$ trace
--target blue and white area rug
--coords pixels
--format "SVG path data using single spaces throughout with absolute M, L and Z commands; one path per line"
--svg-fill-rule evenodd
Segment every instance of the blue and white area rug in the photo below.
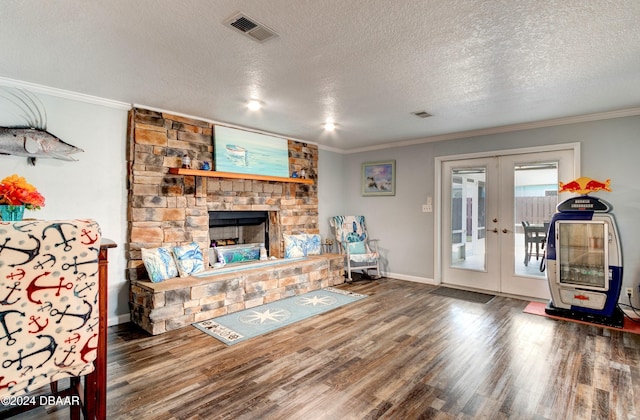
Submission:
M 368 296 L 331 287 L 283 299 L 259 306 L 212 319 L 191 324 L 195 327 L 228 345 L 234 344 L 272 331 L 318 314 L 326 312 L 361 299 Z

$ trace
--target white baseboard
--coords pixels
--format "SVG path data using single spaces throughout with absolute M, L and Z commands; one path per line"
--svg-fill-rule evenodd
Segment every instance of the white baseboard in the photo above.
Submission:
M 112 326 L 126 323 L 131 321 L 131 318 L 129 313 L 126 314 L 118 315 L 117 316 L 108 318 L 108 326 Z
M 387 277 L 395 279 L 408 281 L 432 285 L 438 285 L 438 283 L 433 279 L 422 277 L 412 276 L 396 273 L 383 273 L 385 277 Z

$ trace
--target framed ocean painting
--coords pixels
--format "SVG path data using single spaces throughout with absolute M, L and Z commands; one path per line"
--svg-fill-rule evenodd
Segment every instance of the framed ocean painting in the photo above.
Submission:
M 362 196 L 391 196 L 395 195 L 395 160 L 389 161 L 374 162 L 362 163 Z
M 214 126 L 214 171 L 282 177 L 289 177 L 288 141 L 282 138 L 233 128 L 218 125 Z

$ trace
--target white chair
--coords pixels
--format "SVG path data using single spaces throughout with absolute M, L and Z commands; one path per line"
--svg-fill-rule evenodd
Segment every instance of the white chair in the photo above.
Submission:
M 380 265 L 380 258 L 378 248 L 378 240 L 369 238 L 364 216 L 335 216 L 330 219 L 330 224 L 334 231 L 340 252 L 345 255 L 345 264 L 348 281 L 352 281 L 352 271 L 361 271 L 368 277 L 381 278 Z M 375 276 L 369 276 L 369 270 L 375 270 Z

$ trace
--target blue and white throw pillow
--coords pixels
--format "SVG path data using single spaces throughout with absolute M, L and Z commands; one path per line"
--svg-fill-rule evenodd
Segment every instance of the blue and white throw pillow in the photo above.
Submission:
M 317 234 L 308 234 L 306 242 L 306 255 L 321 255 L 321 235 Z
M 161 248 L 148 249 L 142 248 L 141 251 L 143 263 L 148 273 L 150 281 L 156 283 L 178 276 L 178 270 L 173 256 L 170 249 L 161 247 Z
M 297 235 L 283 235 L 285 248 L 285 258 L 289 258 L 304 257 L 310 255 L 320 255 L 321 251 L 321 236 L 318 234 L 299 234 Z
M 173 252 L 175 257 L 176 263 L 180 277 L 186 277 L 190 275 L 204 270 L 204 262 L 203 255 L 197 243 L 193 242 L 187 245 L 174 247 Z

